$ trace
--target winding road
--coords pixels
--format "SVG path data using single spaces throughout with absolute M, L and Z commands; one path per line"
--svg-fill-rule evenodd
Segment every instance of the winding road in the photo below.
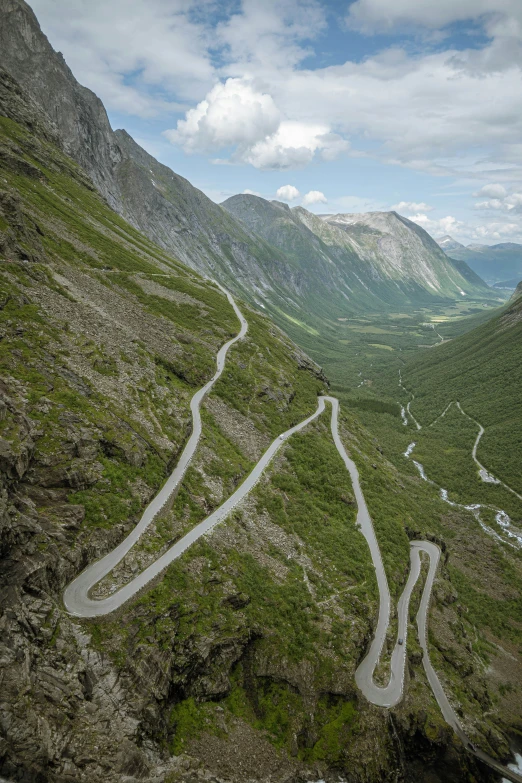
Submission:
M 504 543 L 517 548 L 522 547 L 522 534 L 512 529 L 511 519 L 505 511 L 490 504 L 479 503 L 471 504 L 462 504 L 450 500 L 448 490 L 439 486 L 439 493 L 442 500 L 452 506 L 472 512 L 484 531 L 489 535 Z M 453 405 L 457 407 L 461 414 L 477 426 L 479 430 L 471 451 L 471 456 L 478 468 L 478 475 L 483 482 L 501 485 L 522 501 L 522 496 L 508 485 L 491 474 L 480 462 L 477 457 L 477 449 L 485 430 L 481 424 L 464 411 L 459 401 L 452 401 L 446 407 L 427 427 L 432 427 L 445 416 Z M 482 520 L 481 509 L 487 509 L 494 512 L 496 521 L 504 534 L 505 539 Z M 407 410 L 418 430 L 423 429 L 411 412 L 409 407 L 415 396 L 402 385 L 401 371 L 399 369 L 399 384 L 411 397 Z M 436 486 L 435 482 L 427 477 L 423 464 L 412 458 L 413 463 L 422 479 Z M 407 448 L 403 455 L 409 459 L 417 443 L 412 441 Z M 405 425 L 409 424 L 405 409 L 401 405 L 401 414 Z
M 428 555 L 430 564 L 417 616 L 419 642 L 423 651 L 423 664 L 429 682 L 444 718 L 452 727 L 468 750 L 513 783 L 522 783 L 522 777 L 473 747 L 465 734 L 430 662 L 427 641 L 427 624 L 432 588 L 440 557 L 440 550 L 433 542 L 412 540 L 410 552 L 411 566 L 408 580 L 398 603 L 398 639 L 403 638 L 403 644 L 396 644 L 392 653 L 388 686 L 382 687 L 374 683 L 374 672 L 380 658 L 390 620 L 391 598 L 379 546 L 361 487 L 357 467 L 347 454 L 339 434 L 339 400 L 330 396 L 319 396 L 316 411 L 273 441 L 245 480 L 222 505 L 179 540 L 154 562 L 124 586 L 104 599 L 92 599 L 89 594 L 93 587 L 120 562 L 163 508 L 178 487 L 196 450 L 202 431 L 200 408 L 201 402 L 221 375 L 228 349 L 247 334 L 248 325 L 230 293 L 219 285 L 238 317 L 241 327 L 238 335 L 222 346 L 217 355 L 217 370 L 212 379 L 193 396 L 190 404 L 193 420 L 192 433 L 173 472 L 159 492 L 147 507 L 135 528 L 114 550 L 86 568 L 65 590 L 63 599 L 67 611 L 76 617 L 89 618 L 106 615 L 120 607 L 134 596 L 200 538 L 226 519 L 235 506 L 251 491 L 286 440 L 322 414 L 328 402 L 331 406 L 331 433 L 338 451 L 350 475 L 358 507 L 356 523 L 367 541 L 375 570 L 379 591 L 379 613 L 374 635 L 370 648 L 355 673 L 356 682 L 363 695 L 374 705 L 392 708 L 403 697 L 407 646 L 408 611 L 410 599 L 421 570 L 421 551 Z

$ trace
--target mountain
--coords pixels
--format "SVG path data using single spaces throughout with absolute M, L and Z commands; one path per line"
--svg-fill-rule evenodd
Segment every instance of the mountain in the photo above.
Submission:
M 68 615 L 62 601 L 64 587 L 89 563 L 111 551 L 135 526 L 143 510 L 173 468 L 191 431 L 190 399 L 214 375 L 216 350 L 240 328 L 233 309 L 216 285 L 183 265 L 129 224 L 103 201 L 86 173 L 64 153 L 47 117 L 9 74 L 0 72 L 0 527 L 0 657 L 1 693 L 0 774 L 10 779 L 62 783 L 232 780 L 310 780 L 348 770 L 355 783 L 373 783 L 394 777 L 397 763 L 414 774 L 418 752 L 436 780 L 447 780 L 448 769 L 468 775 L 473 763 L 452 740 L 422 678 L 421 657 L 414 651 L 411 666 L 419 682 L 391 726 L 388 714 L 368 704 L 354 686 L 354 672 L 373 633 L 377 608 L 373 562 L 355 523 L 356 505 L 348 475 L 332 441 L 325 416 L 288 443 L 249 500 L 114 616 L 89 621 Z M 101 589 L 109 592 L 132 577 L 217 506 L 238 487 L 275 436 L 312 413 L 326 382 L 319 370 L 267 317 L 239 302 L 250 329 L 227 356 L 224 373 L 202 406 L 203 438 L 174 500 Z M 402 516 L 410 493 L 401 498 L 400 515 L 382 500 L 381 471 L 392 498 L 406 486 L 356 420 L 341 417 L 344 442 L 351 442 L 375 521 L 394 599 L 402 589 L 409 568 L 409 547 Z M 442 575 L 439 583 L 441 612 L 452 587 Z M 494 730 L 473 713 L 481 737 Z M 369 742 L 372 749 L 371 770 L 360 758 Z M 488 740 L 502 751 L 505 742 L 498 733 Z M 464 651 L 466 665 L 475 673 L 473 654 Z M 478 668 L 472 688 L 484 687 Z
M 439 238 L 435 238 L 435 240 L 439 246 L 446 252 L 466 247 L 448 235 L 444 236 Z
M 108 204 L 136 228 L 177 258 L 202 273 L 218 278 L 244 293 L 247 285 L 250 297 L 258 289 L 272 289 L 279 273 L 284 280 L 293 274 L 284 258 L 257 238 L 250 235 L 223 210 L 186 180 L 159 163 L 143 149 L 123 130 L 112 131 L 104 106 L 97 96 L 77 82 L 60 53 L 55 52 L 43 33 L 31 8 L 22 0 L 3 0 L 0 33 L 0 62 L 43 110 L 65 153 L 73 158 L 89 176 Z
M 522 284 L 519 285 L 508 304 L 486 323 L 410 361 L 402 371 L 405 386 L 416 396 L 413 408 L 416 416 L 424 421 L 432 421 L 454 400 L 458 400 L 470 416 L 481 423 L 486 432 L 480 443 L 478 457 L 493 473 L 522 495 Z
M 518 280 L 522 279 L 522 245 L 515 243 L 501 243 L 493 245 L 471 244 L 465 246 L 448 237 L 444 237 L 437 241 L 442 248 L 452 259 L 463 261 L 478 275 L 490 285 L 514 278 Z
M 404 281 L 420 287 L 433 294 L 450 296 L 456 298 L 460 295 L 473 293 L 484 294 L 488 291 L 482 281 L 464 265 L 452 263 L 448 265 L 446 259 L 428 233 L 415 223 L 393 212 L 384 213 L 375 212 L 363 214 L 346 214 L 326 216 L 322 219 L 330 225 L 340 228 L 348 237 L 351 244 L 356 250 L 359 256 L 378 269 L 381 275 L 395 281 Z
M 496 283 L 492 286 L 494 288 L 510 290 L 514 291 L 517 287 L 520 281 L 518 277 L 511 280 L 503 281 Z
M 222 206 L 249 229 L 262 237 L 297 263 L 302 274 L 300 281 L 302 294 L 310 294 L 319 300 L 325 313 L 340 315 L 346 312 L 358 312 L 415 303 L 439 301 L 445 298 L 456 298 L 465 295 L 490 295 L 488 287 L 462 262 L 451 262 L 423 229 L 394 212 L 316 216 L 301 207 L 290 208 L 284 204 L 245 194 L 228 198 Z
M 113 131 L 102 103 L 91 91 L 79 85 L 61 55 L 55 52 L 39 27 L 37 19 L 24 0 L 3 0 L 2 25 L 0 29 L 0 62 L 44 111 L 63 149 L 85 170 L 109 205 L 136 228 L 183 263 L 208 276 L 217 279 L 271 314 L 297 340 L 306 340 L 311 332 L 327 329 L 329 322 L 350 313 L 459 298 L 462 290 L 473 296 L 489 296 L 486 287 L 461 264 L 450 263 L 421 229 L 392 213 L 385 218 L 359 216 L 351 227 L 348 215 L 324 222 L 304 210 L 285 210 L 284 205 L 270 204 L 272 231 L 258 221 L 253 223 L 232 212 L 236 200 L 219 207 L 187 181 L 150 156 L 123 130 Z

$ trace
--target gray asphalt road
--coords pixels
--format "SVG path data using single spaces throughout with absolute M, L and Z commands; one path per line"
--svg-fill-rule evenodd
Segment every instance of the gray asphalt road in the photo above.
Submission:
M 201 421 L 200 406 L 203 399 L 221 375 L 224 367 L 227 353 L 231 346 L 244 337 L 248 329 L 248 325 L 233 298 L 223 287 L 219 286 L 228 299 L 240 322 L 239 334 L 220 348 L 216 360 L 216 372 L 212 379 L 193 396 L 190 405 L 193 421 L 192 433 L 175 468 L 163 487 L 147 507 L 135 528 L 118 546 L 104 557 L 87 567 L 66 589 L 64 595 L 64 603 L 67 610 L 75 616 L 91 617 L 111 611 L 130 597 L 135 594 L 136 590 L 128 592 L 134 581 L 124 588 L 126 597 L 103 610 L 103 602 L 90 601 L 87 597 L 89 590 L 114 568 L 118 564 L 137 541 L 166 503 L 174 491 L 179 486 L 196 450 L 201 434 Z M 156 575 L 151 573 L 149 579 Z M 97 605 L 100 611 L 94 610 Z
M 171 563 L 178 558 L 196 541 L 225 519 L 233 509 L 253 488 L 277 452 L 282 446 L 287 437 L 302 429 L 321 414 L 325 407 L 324 398 L 319 398 L 318 407 L 312 415 L 287 431 L 273 441 L 249 475 L 236 491 L 215 511 L 186 534 L 152 564 L 131 581 L 107 598 L 94 600 L 89 597 L 90 590 L 100 579 L 99 572 L 108 573 L 121 558 L 118 548 L 97 563 L 90 566 L 69 585 L 64 596 L 67 610 L 72 614 L 81 617 L 91 617 L 105 615 L 118 608 L 136 594 Z M 117 553 L 114 565 L 110 561 L 110 555 Z M 100 563 L 104 564 L 100 570 L 96 567 Z
M 427 642 L 427 626 L 431 594 L 441 552 L 434 543 L 426 541 L 412 541 L 410 552 L 411 566 L 407 583 L 398 603 L 398 639 L 403 638 L 403 644 L 396 644 L 391 657 L 390 678 L 386 687 L 376 685 L 373 678 L 382 650 L 390 619 L 391 598 L 379 546 L 361 487 L 357 467 L 347 454 L 338 432 L 339 402 L 336 398 L 328 396 L 318 398 L 318 407 L 313 414 L 275 439 L 239 488 L 213 513 L 197 525 L 133 580 L 105 599 L 94 600 L 89 597 L 90 590 L 120 562 L 165 504 L 181 481 L 197 447 L 201 433 L 200 406 L 203 398 L 222 373 L 228 348 L 247 333 L 247 323 L 232 297 L 226 290 L 219 286 L 228 298 L 242 325 L 239 334 L 223 346 L 218 353 L 216 375 L 192 397 L 193 431 L 176 467 L 164 486 L 146 509 L 136 528 L 121 544 L 103 558 L 85 569 L 67 588 L 64 594 L 64 603 L 69 613 L 81 617 L 91 617 L 105 615 L 115 610 L 135 595 L 171 563 L 178 558 L 196 541 L 225 519 L 233 509 L 253 488 L 287 438 L 307 426 L 324 411 L 326 401 L 332 405 L 331 428 L 333 440 L 350 475 L 358 507 L 357 523 L 368 544 L 376 574 L 380 597 L 378 620 L 370 649 L 355 673 L 356 683 L 363 694 L 373 704 L 384 707 L 392 707 L 400 701 L 403 695 L 407 646 L 408 612 L 411 595 L 420 574 L 421 564 L 420 551 L 427 552 L 430 564 L 417 616 L 419 640 L 423 653 L 423 664 L 429 682 L 445 720 L 452 727 L 468 750 L 513 783 L 522 783 L 522 776 L 503 766 L 480 750 L 475 750 L 464 732 L 454 711 L 431 664 Z

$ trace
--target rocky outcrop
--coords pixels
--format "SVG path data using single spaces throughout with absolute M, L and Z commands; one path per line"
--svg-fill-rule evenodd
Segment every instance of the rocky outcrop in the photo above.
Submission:
M 125 131 L 112 131 L 103 103 L 94 93 L 77 82 L 60 52 L 55 52 L 42 31 L 32 10 L 23 0 L 4 0 L 2 4 L 2 24 L 0 28 L 0 63 L 28 93 L 44 113 L 40 126 L 46 125 L 46 132 L 57 137 L 64 151 L 82 167 L 109 205 L 150 238 L 186 264 L 231 285 L 243 293 L 272 287 L 271 275 L 284 281 L 287 265 L 283 256 L 253 236 L 186 180 L 159 163 L 136 143 Z

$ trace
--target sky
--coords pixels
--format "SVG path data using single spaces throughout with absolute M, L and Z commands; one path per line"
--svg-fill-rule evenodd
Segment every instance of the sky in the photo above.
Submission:
M 360 212 L 393 209 L 420 224 L 435 237 L 447 234 L 464 243 L 522 242 L 522 0 L 229 0 L 29 0 L 54 49 L 62 52 L 75 77 L 103 100 L 113 128 L 124 128 L 148 151 L 219 203 L 235 193 L 246 192 L 304 207 L 318 213 Z

